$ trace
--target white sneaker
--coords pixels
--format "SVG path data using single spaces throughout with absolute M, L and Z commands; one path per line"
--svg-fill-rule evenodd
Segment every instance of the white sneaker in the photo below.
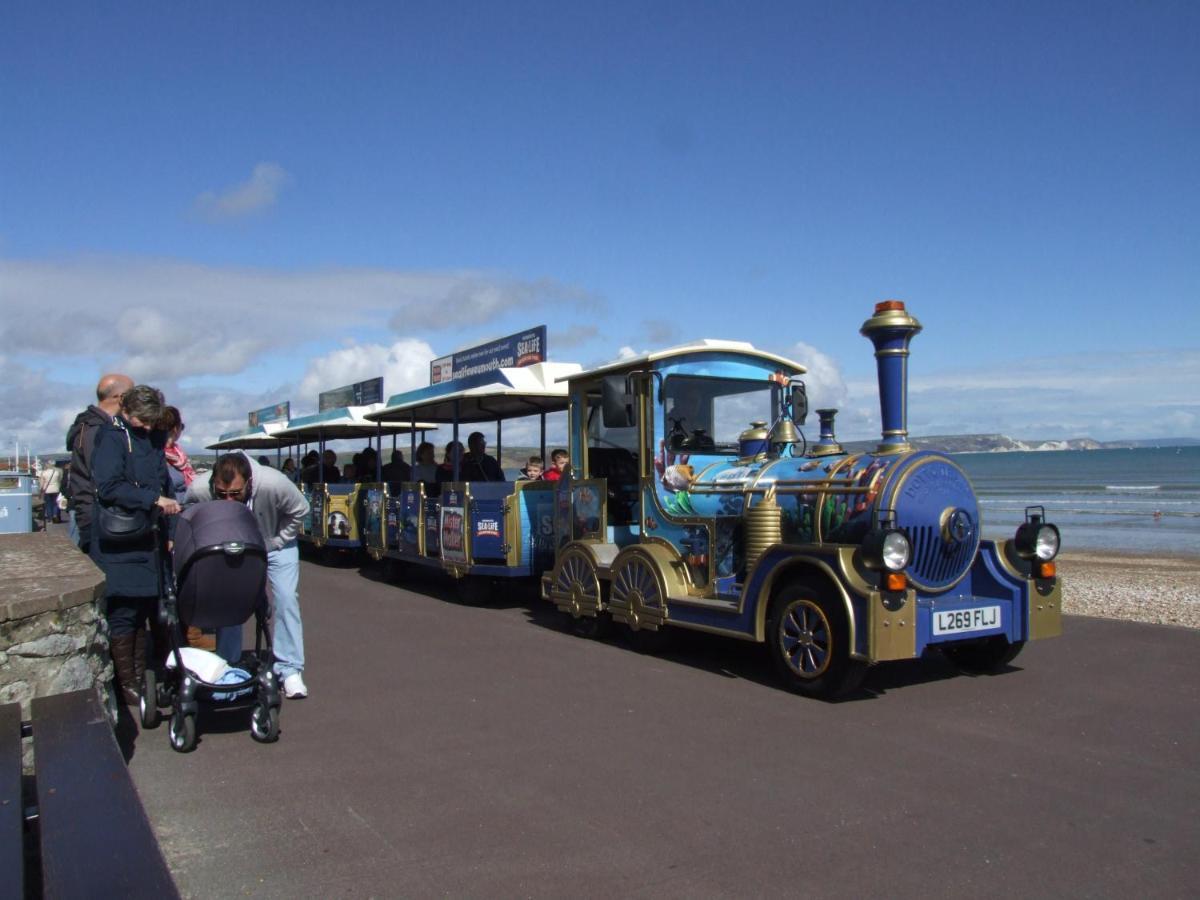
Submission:
M 286 698 L 291 699 L 298 699 L 307 697 L 308 693 L 307 688 L 300 673 L 294 672 L 283 679 L 283 691 Z

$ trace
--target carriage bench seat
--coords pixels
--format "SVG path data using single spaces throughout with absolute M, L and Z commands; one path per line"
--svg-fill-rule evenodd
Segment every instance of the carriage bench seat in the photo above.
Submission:
M 22 723 L 19 704 L 0 705 L 0 863 L 15 896 L 76 897 L 93 896 L 175 898 L 179 896 L 125 763 L 106 712 L 92 689 L 32 699 L 31 721 Z M 23 738 L 33 738 L 34 774 L 23 796 L 21 763 Z

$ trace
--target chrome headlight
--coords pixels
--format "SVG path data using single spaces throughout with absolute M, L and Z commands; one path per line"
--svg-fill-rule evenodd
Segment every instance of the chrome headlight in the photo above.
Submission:
M 911 560 L 911 544 L 905 532 L 898 529 L 875 529 L 867 533 L 862 545 L 863 560 L 868 569 L 898 572 L 904 570 Z
M 1056 558 L 1060 547 L 1060 533 L 1056 526 L 1040 521 L 1036 516 L 1024 523 L 1018 528 L 1015 538 L 1015 549 L 1020 558 L 1047 561 Z

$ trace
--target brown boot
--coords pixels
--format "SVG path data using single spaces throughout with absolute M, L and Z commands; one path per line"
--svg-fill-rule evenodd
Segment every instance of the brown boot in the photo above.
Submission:
M 134 661 L 136 634 L 128 634 L 110 637 L 110 649 L 114 664 L 114 680 L 118 701 L 131 706 L 139 705 L 140 698 L 140 687 Z

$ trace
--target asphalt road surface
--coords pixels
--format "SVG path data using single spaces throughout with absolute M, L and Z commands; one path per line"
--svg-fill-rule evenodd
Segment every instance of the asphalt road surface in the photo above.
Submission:
M 169 749 L 165 725 L 136 737 L 130 769 L 182 893 L 192 897 L 717 897 L 780 894 L 801 897 L 1200 897 L 1200 631 L 1068 617 L 1063 638 L 1030 644 L 1006 674 L 975 678 L 958 675 L 940 658 L 873 669 L 861 694 L 836 705 L 798 698 L 774 686 L 762 647 L 689 632 L 656 653 L 641 653 L 620 637 L 598 642 L 567 635 L 551 605 L 511 588 L 489 609 L 459 606 L 441 576 L 419 573 L 405 589 L 383 581 L 378 570 L 303 564 L 301 579 L 310 698 L 283 702 L 281 739 L 271 746 L 252 742 L 245 714 L 204 717 L 197 750 L 184 756 Z

